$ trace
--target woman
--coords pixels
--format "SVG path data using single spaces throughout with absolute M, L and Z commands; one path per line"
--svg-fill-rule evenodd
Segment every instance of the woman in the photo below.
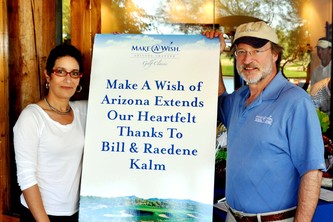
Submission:
M 14 127 L 14 145 L 17 170 L 18 183 L 22 191 L 21 200 L 22 207 L 21 218 L 21 222 L 39 221 L 43 222 L 68 221 L 73 222 L 78 220 L 78 212 L 79 190 L 81 174 L 85 127 L 86 121 L 87 101 L 70 101 L 71 97 L 82 89 L 79 83 L 82 76 L 82 59 L 80 51 L 71 45 L 64 44 L 58 46 L 51 51 L 47 60 L 46 69 L 44 73 L 47 81 L 46 86 L 48 93 L 44 98 L 35 104 L 30 104 L 23 110 Z

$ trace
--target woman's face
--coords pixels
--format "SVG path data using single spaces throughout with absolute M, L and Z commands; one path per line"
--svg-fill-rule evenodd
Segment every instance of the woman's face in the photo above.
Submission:
M 80 69 L 79 65 L 75 58 L 74 58 L 70 56 L 65 56 L 57 59 L 55 62 L 53 69 L 54 70 L 51 75 L 44 74 L 46 75 L 46 79 L 49 84 L 49 94 L 53 94 L 51 95 L 59 98 L 68 99 L 72 97 L 76 91 L 80 80 L 80 78 L 75 78 L 71 77 L 74 75 L 68 73 L 73 71 L 75 72 L 73 73 L 77 73 Z M 68 72 L 65 76 L 60 76 L 55 73 L 60 73 L 60 72 L 64 73 Z

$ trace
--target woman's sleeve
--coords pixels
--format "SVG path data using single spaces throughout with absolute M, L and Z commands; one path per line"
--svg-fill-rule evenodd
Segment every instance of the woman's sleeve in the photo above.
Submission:
M 22 112 L 17 121 L 13 129 L 14 135 L 14 145 L 15 157 L 17 169 L 17 175 L 18 183 L 21 189 L 24 190 L 36 184 L 37 184 L 37 174 L 36 176 L 38 166 L 37 161 L 37 155 L 40 135 L 41 127 L 42 129 L 41 119 L 34 113 L 32 109 L 26 108 Z

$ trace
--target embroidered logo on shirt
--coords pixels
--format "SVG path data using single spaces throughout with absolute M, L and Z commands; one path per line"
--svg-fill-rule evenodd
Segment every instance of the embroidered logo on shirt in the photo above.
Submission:
M 273 120 L 272 116 L 261 116 L 257 115 L 255 118 L 255 122 L 262 123 L 270 125 L 272 125 Z

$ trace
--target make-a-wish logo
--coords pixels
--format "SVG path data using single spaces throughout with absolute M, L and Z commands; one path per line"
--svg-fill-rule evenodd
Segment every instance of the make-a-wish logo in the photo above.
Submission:
M 260 123 L 271 125 L 272 125 L 273 121 L 273 120 L 272 116 L 262 116 L 258 115 L 256 116 L 254 121 Z
M 169 45 L 163 45 L 155 44 L 157 45 L 148 46 L 132 45 L 131 50 L 131 51 L 140 52 L 151 52 L 157 54 L 159 54 L 167 52 L 180 52 L 180 50 L 179 46 L 174 46 L 172 40 Z

